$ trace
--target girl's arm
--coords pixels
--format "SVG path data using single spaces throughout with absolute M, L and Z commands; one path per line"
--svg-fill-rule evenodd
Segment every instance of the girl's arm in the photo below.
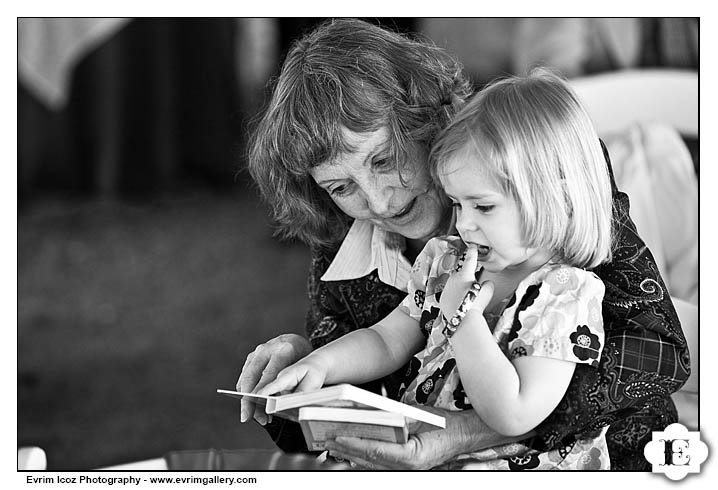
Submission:
M 320 388 L 325 384 L 350 383 L 359 384 L 388 375 L 405 364 L 409 358 L 421 348 L 425 341 L 416 320 L 410 317 L 401 307 L 397 307 L 381 322 L 369 328 L 352 332 L 314 351 L 304 358 L 279 372 L 275 380 L 264 386 L 258 393 L 263 395 L 267 395 L 288 391 L 308 391 Z
M 501 350 L 493 337 L 483 316 L 482 309 L 476 310 L 472 309 L 467 314 L 459 328 L 451 339 L 463 387 L 473 407 L 481 419 L 498 432 L 510 436 L 523 434 L 533 429 L 551 413 L 561 400 L 570 382 L 575 366 L 573 362 L 543 357 L 520 357 L 510 361 Z
M 493 296 L 494 285 L 488 280 L 482 286 L 472 307 L 466 314 L 450 341 L 453 348 L 463 387 L 475 411 L 484 422 L 499 433 L 512 436 L 523 434 L 532 430 L 551 413 L 561 400 L 570 382 L 575 366 L 573 362 L 538 356 L 531 356 L 509 360 L 498 345 L 483 316 L 483 312 Z M 445 318 L 452 318 L 471 283 L 476 280 L 474 271 L 478 268 L 478 254 L 475 245 L 469 245 L 461 269 L 451 275 L 441 295 L 441 309 Z

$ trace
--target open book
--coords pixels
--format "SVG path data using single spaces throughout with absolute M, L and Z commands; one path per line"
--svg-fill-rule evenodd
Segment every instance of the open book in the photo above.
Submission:
M 247 397 L 257 404 L 265 407 L 268 414 L 300 422 L 309 450 L 324 450 L 324 441 L 339 436 L 348 436 L 402 443 L 406 442 L 408 437 L 407 423 L 411 420 L 419 421 L 440 428 L 445 428 L 445 418 L 441 416 L 413 406 L 407 405 L 348 384 L 342 384 L 323 388 L 315 391 L 269 396 L 218 389 L 218 393 L 241 399 Z

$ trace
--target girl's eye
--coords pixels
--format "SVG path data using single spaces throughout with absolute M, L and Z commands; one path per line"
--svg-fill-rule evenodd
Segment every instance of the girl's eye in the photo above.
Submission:
M 478 205 L 478 204 L 474 206 L 475 208 L 476 209 L 483 213 L 487 213 L 494 209 L 494 205 Z

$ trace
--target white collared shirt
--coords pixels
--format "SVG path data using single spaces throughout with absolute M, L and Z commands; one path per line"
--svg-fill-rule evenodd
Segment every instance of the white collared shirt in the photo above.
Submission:
M 375 226 L 369 221 L 355 220 L 340 247 L 334 259 L 322 277 L 321 281 L 334 281 L 355 279 L 365 276 L 376 269 L 381 281 L 402 291 L 407 291 L 408 282 L 412 265 L 403 254 L 406 247 L 405 238 L 401 235 L 383 230 Z

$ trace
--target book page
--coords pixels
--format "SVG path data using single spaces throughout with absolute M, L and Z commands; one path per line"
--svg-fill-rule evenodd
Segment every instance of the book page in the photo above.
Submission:
M 402 414 L 403 416 L 442 428 L 446 426 L 444 417 L 414 406 L 407 405 L 402 403 L 348 384 L 340 384 L 326 387 L 315 391 L 291 393 L 286 395 L 262 396 L 256 394 L 217 389 L 218 393 L 237 398 L 250 397 L 258 404 L 264 404 L 266 413 L 273 414 L 295 420 L 298 407 L 317 406 L 369 408 Z
M 271 396 L 261 395 L 250 393 L 227 390 L 221 389 L 217 389 L 217 393 L 239 399 L 248 398 L 254 403 L 258 405 L 266 407 L 267 411 L 274 405 L 274 401 L 275 397 Z

